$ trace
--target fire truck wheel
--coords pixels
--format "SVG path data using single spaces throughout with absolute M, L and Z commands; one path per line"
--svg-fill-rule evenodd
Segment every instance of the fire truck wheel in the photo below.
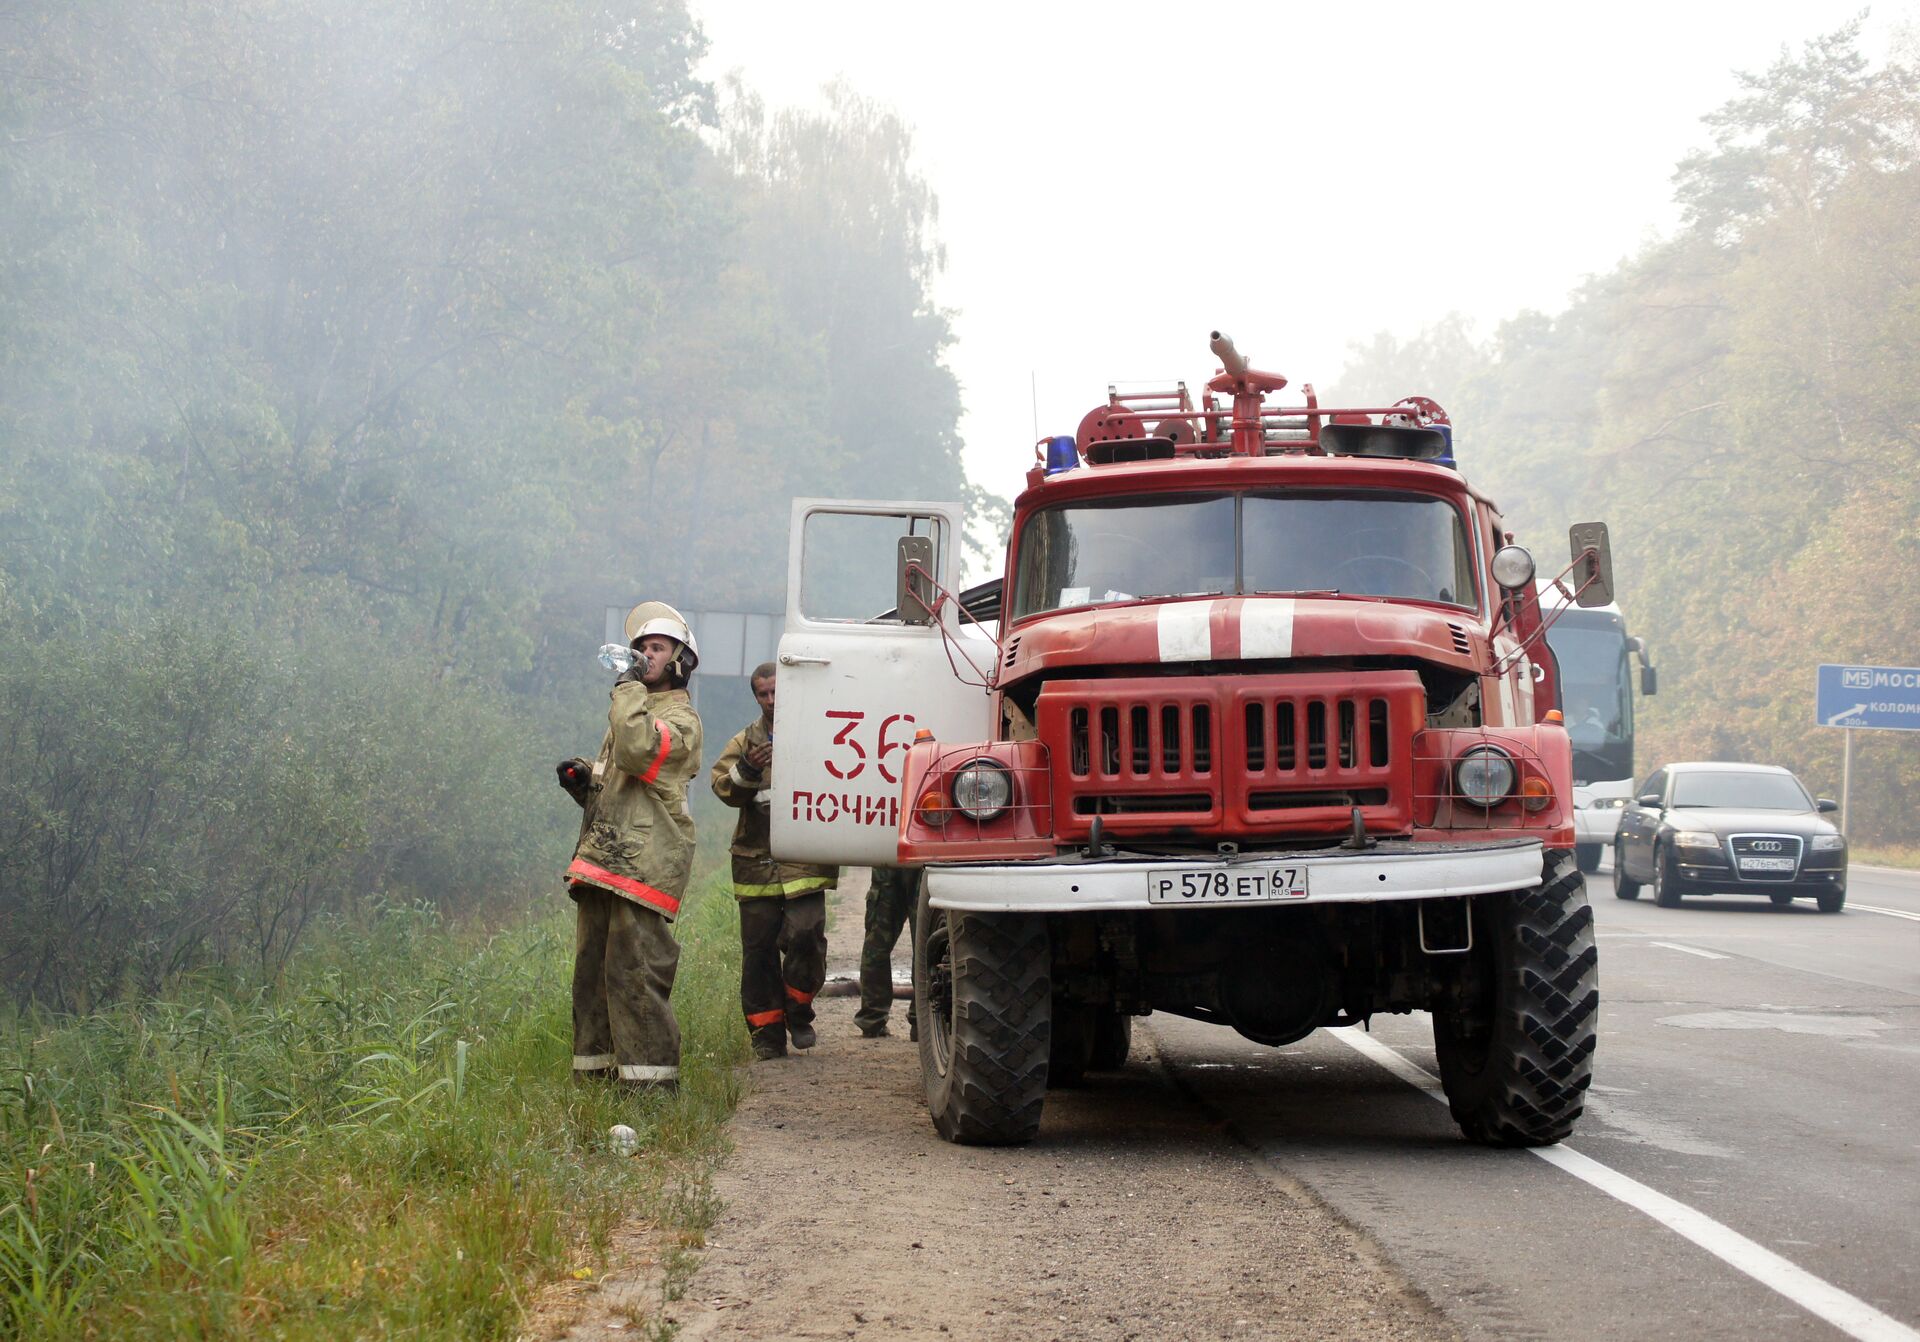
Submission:
M 1600 844 L 1577 844 L 1575 850 L 1576 862 L 1579 870 L 1583 873 L 1591 873 L 1598 870 L 1602 848 Z
M 1096 1016 L 1092 1053 L 1089 1068 L 1102 1071 L 1119 1070 L 1125 1066 L 1130 1055 L 1132 1034 L 1132 1016 L 1115 1010 L 1100 1010 Z
M 1545 881 L 1531 890 L 1481 897 L 1475 901 L 1476 942 L 1475 967 L 1482 990 L 1451 1009 L 1436 1009 L 1433 1018 L 1439 1070 L 1452 1115 L 1467 1139 L 1489 1146 L 1514 1147 L 1554 1144 L 1567 1136 L 1582 1113 L 1596 1046 L 1599 997 L 1593 918 L 1577 868 L 1568 853 L 1549 853 Z
M 1627 875 L 1624 857 L 1624 846 L 1617 839 L 1614 846 L 1613 863 L 1613 886 L 1616 897 L 1625 900 L 1633 900 L 1638 898 L 1641 888 L 1641 883 Z
M 1050 946 L 1045 921 L 1038 916 L 967 914 L 932 908 L 924 882 L 919 898 L 914 948 L 915 1007 L 923 1081 L 930 1114 L 937 1131 L 947 1140 L 968 1145 L 1000 1145 L 1027 1142 L 1037 1135 L 1046 1092 L 1051 1025 Z
M 1096 1041 L 1097 1011 L 1091 1005 L 1056 996 L 1052 1004 L 1051 1040 L 1049 1049 L 1047 1085 L 1049 1089 L 1079 1087 L 1092 1062 Z

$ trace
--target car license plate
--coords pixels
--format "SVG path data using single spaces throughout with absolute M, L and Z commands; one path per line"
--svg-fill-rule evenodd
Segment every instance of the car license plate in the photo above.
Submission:
M 1241 866 L 1203 870 L 1152 871 L 1147 874 L 1149 903 L 1179 905 L 1252 903 L 1308 899 L 1308 869 L 1303 866 Z
M 1797 864 L 1793 858 L 1765 857 L 1740 857 L 1739 862 L 1740 870 L 1744 872 L 1792 872 Z

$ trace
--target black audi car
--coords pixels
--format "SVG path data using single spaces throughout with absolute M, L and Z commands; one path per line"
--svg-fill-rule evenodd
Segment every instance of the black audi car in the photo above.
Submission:
M 1624 808 L 1615 842 L 1613 865 L 1614 893 L 1624 900 L 1637 898 L 1643 885 L 1651 885 L 1656 904 L 1674 908 L 1685 894 L 1733 893 L 1769 896 L 1775 904 L 1787 904 L 1797 897 L 1815 899 L 1822 912 L 1838 912 L 1846 902 L 1847 842 L 1825 815 L 1839 810 L 1835 801 L 1812 798 L 1793 774 L 1784 768 L 1752 764 L 1694 762 L 1671 764 L 1650 774 Z

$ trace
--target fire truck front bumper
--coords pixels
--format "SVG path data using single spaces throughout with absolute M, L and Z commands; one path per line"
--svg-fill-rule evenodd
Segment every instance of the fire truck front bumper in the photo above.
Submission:
M 957 911 L 1060 913 L 1292 904 L 1360 903 L 1453 897 L 1532 888 L 1543 879 L 1544 849 L 1537 839 L 1513 839 L 1464 843 L 1424 843 L 1383 839 L 1364 851 L 1331 848 L 1275 854 L 1239 854 L 1222 858 L 1160 857 L 1132 853 L 1096 858 L 1080 856 L 1026 863 L 933 865 L 925 869 L 931 905 Z

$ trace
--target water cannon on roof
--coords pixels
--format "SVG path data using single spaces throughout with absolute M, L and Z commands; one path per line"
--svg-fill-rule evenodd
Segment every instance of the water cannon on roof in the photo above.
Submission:
M 1225 332 L 1213 330 L 1208 343 L 1221 368 L 1207 382 L 1197 405 L 1184 381 L 1170 389 L 1124 391 L 1109 385 L 1107 401 L 1085 414 L 1075 434 L 1040 439 L 1030 485 L 1085 465 L 1100 466 L 1194 458 L 1253 457 L 1289 454 L 1421 460 L 1448 467 L 1455 466 L 1450 419 L 1431 398 L 1413 395 L 1388 406 L 1340 408 L 1320 406 L 1311 383 L 1302 385 L 1303 406 L 1270 405 L 1267 398 L 1289 386 L 1285 375 L 1255 368 Z
M 1266 433 L 1263 414 L 1266 394 L 1283 389 L 1288 384 L 1285 376 L 1252 368 L 1238 351 L 1231 337 L 1215 329 L 1210 336 L 1210 349 L 1222 362 L 1222 371 L 1207 381 L 1208 392 L 1232 393 L 1233 413 L 1229 429 L 1233 455 L 1256 456 L 1265 454 Z

